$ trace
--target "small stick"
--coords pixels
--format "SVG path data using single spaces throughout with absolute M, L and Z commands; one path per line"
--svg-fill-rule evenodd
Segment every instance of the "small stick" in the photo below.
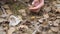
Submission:
M 3 12 L 3 14 L 7 15 L 5 14 L 7 14 L 4 8 L 3 7 L 2 5 L 1 8 Z

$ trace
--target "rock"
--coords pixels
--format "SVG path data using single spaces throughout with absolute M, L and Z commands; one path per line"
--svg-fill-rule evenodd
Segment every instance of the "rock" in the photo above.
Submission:
M 58 32 L 59 31 L 59 27 L 51 27 L 51 30 L 55 32 Z

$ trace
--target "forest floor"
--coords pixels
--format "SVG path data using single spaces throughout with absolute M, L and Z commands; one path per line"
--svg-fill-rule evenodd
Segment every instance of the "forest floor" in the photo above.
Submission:
M 60 3 L 56 1 L 48 2 L 50 1 L 45 1 L 45 4 L 39 12 L 40 13 L 36 13 L 30 12 L 28 8 L 27 9 L 25 5 L 24 7 L 24 5 L 20 3 L 21 4 L 16 3 L 12 4 L 4 4 L 3 6 L 6 12 L 6 15 L 9 15 L 3 18 L 1 16 L 2 14 L 4 17 L 4 14 L 0 8 L 0 33 L 1 34 L 60 34 Z M 19 22 L 20 23 L 15 26 L 11 26 L 9 21 L 9 17 L 12 15 L 13 15 L 17 17 L 18 19 L 19 17 L 19 20 L 22 20 Z M 17 19 L 16 21 L 18 21 Z M 13 19 L 13 21 L 14 21 L 14 20 Z M 12 24 L 13 24 L 13 23 L 12 22 Z

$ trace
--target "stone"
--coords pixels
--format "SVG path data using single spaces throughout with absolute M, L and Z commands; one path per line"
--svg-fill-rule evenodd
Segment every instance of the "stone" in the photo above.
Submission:
M 55 32 L 58 32 L 59 31 L 59 27 L 51 27 L 51 30 Z

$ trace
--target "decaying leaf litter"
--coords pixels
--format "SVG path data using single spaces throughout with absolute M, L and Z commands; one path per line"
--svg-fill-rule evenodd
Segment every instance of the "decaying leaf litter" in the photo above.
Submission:
M 3 10 L 0 9 L 0 34 L 60 34 L 60 9 L 59 11 L 60 7 L 60 1 L 58 0 L 45 0 L 44 4 L 45 2 L 45 4 L 42 8 L 39 13 L 31 13 L 25 3 L 25 6 L 23 3 L 19 2 L 18 1 L 13 3 L 3 4 L 2 7 Z M 4 11 L 6 11 L 6 15 L 5 12 L 1 12 Z M 28 2 L 29 0 L 28 1 L 24 1 L 24 2 Z M 27 8 L 26 9 L 26 7 L 27 7 Z M 12 24 L 12 22 L 13 22 L 13 23 Z

